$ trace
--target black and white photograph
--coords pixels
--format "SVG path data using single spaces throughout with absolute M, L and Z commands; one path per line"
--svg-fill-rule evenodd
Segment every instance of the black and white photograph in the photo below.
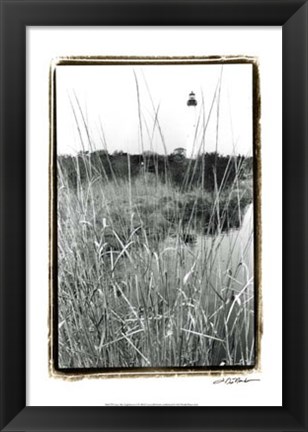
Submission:
M 52 204 L 55 216 L 52 225 L 52 237 L 55 241 L 56 259 L 52 264 L 56 272 L 52 288 L 53 363 L 60 372 L 82 369 L 95 371 L 147 369 L 200 370 L 248 369 L 257 365 L 258 347 L 258 291 L 256 272 L 256 208 L 259 204 L 257 186 L 257 135 L 256 60 L 252 58 L 194 59 L 119 59 L 115 60 L 105 59 L 60 59 L 54 67 L 53 118 L 53 136 L 52 151 L 56 165 L 52 182 L 54 191 Z

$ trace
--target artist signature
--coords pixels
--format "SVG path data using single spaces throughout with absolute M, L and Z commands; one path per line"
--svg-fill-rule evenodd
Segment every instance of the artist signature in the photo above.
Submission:
M 223 383 L 228 385 L 233 384 L 237 384 L 253 382 L 260 381 L 260 379 L 250 378 L 244 377 L 246 378 L 236 377 L 223 377 L 213 381 L 213 384 L 221 384 Z

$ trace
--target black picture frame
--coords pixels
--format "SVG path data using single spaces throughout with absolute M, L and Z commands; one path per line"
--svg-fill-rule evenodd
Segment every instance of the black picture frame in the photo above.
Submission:
M 1 140 L 0 170 L 1 180 L 1 264 L 0 317 L 1 321 L 0 356 L 0 429 L 4 431 L 47 431 L 85 430 L 89 431 L 164 430 L 240 430 L 269 431 L 274 430 L 307 431 L 307 389 L 307 313 L 308 307 L 307 284 L 307 165 L 307 111 L 308 47 L 307 30 L 308 6 L 306 0 L 221 0 L 215 2 L 206 0 L 122 1 L 65 0 L 61 1 L 0 0 L 1 26 L 1 122 L 0 126 Z M 277 25 L 283 28 L 283 407 L 58 407 L 26 407 L 26 335 L 25 331 L 26 313 L 25 309 L 26 287 L 26 26 L 69 26 L 130 25 L 139 26 L 162 25 L 222 25 Z

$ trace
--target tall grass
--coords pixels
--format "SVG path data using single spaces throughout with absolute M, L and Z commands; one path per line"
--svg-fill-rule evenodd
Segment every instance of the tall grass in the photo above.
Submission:
M 133 178 L 130 174 L 130 156 L 127 156 L 128 176 L 123 180 L 114 174 L 111 179 L 105 175 L 103 166 L 99 169 L 93 167 L 88 156 L 84 153 L 83 160 L 88 177 L 82 181 L 77 157 L 75 166 L 77 183 L 73 188 L 60 162 L 58 166 L 58 337 L 59 367 L 66 368 L 185 367 L 231 365 L 252 365 L 254 361 L 254 301 L 252 247 L 252 226 L 240 229 L 247 206 L 252 200 L 251 180 L 243 179 L 241 166 L 235 166 L 236 174 L 231 185 L 223 181 L 210 192 L 203 187 L 204 179 L 200 179 L 200 187 L 193 187 L 188 183 L 195 164 L 193 158 L 185 176 L 185 183 L 179 187 L 172 184 L 168 176 L 168 166 L 165 167 L 165 181 L 157 173 L 149 173 L 141 166 L 139 175 Z M 237 163 L 231 155 L 223 178 L 228 178 L 231 165 Z M 140 98 L 138 93 L 138 113 L 141 132 L 143 123 Z M 155 112 L 154 127 L 160 129 L 157 110 L 153 108 Z M 86 121 L 78 126 L 85 128 L 90 141 Z

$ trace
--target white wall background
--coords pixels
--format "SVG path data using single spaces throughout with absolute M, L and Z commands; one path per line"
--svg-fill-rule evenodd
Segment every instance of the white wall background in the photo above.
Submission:
M 281 28 L 258 27 L 242 28 L 230 27 L 216 28 L 212 27 L 134 28 L 73 28 L 29 27 L 27 31 L 27 405 L 94 405 L 117 404 L 170 404 L 227 405 L 256 405 L 269 406 L 282 404 L 282 197 L 282 37 Z M 262 340 L 262 371 L 248 377 L 260 378 L 260 382 L 232 385 L 214 385 L 211 376 L 193 377 L 130 379 L 87 379 L 71 382 L 49 377 L 47 340 L 48 332 L 48 154 L 49 147 L 48 136 L 49 131 L 48 116 L 48 74 L 51 60 L 58 56 L 81 55 L 145 55 L 176 56 L 239 55 L 259 56 L 261 79 L 262 114 L 261 124 L 262 128 L 262 286 L 264 321 L 264 332 Z

